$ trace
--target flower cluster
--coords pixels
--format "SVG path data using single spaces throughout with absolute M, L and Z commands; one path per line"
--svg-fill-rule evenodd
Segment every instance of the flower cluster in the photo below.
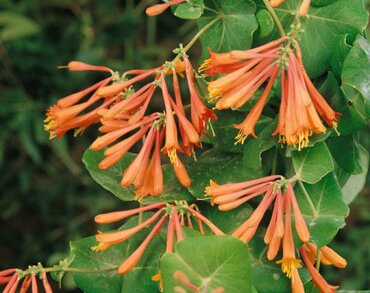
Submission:
M 281 71 L 281 100 L 278 125 L 274 133 L 280 137 L 280 141 L 291 145 L 298 146 L 299 150 L 308 146 L 310 136 L 314 133 L 321 134 L 327 131 L 320 117 L 330 126 L 336 128 L 336 122 L 340 116 L 332 109 L 314 86 L 304 68 L 300 49 L 298 44 L 294 38 L 289 36 L 280 38 L 261 46 L 245 51 L 236 50 L 225 53 L 217 53 L 211 52 L 210 56 L 199 69 L 207 75 L 212 76 L 223 74 L 220 78 L 210 81 L 208 87 L 210 99 L 216 101 L 216 108 L 220 110 L 232 108 L 240 108 L 253 97 L 257 90 L 267 81 L 267 84 L 262 94 L 243 122 L 233 126 L 240 131 L 236 137 L 237 142 L 243 143 L 249 135 L 256 137 L 254 129 L 257 122 L 269 97 L 272 87 Z
M 302 260 L 297 258 L 296 249 L 294 242 L 292 230 L 292 216 L 294 220 L 295 229 L 300 239 L 304 244 L 299 249 L 299 253 L 303 260 L 305 266 L 311 275 L 314 283 L 322 292 L 335 292 L 335 287 L 328 284 L 319 273 L 314 266 L 318 253 L 318 249 L 316 245 L 309 242 L 310 238 L 310 234 L 306 223 L 300 210 L 291 182 L 277 174 L 249 181 L 237 183 L 229 183 L 220 185 L 211 180 L 210 186 L 206 187 L 206 195 L 212 197 L 211 203 L 218 205 L 219 210 L 226 211 L 236 208 L 254 198 L 263 195 L 262 199 L 255 210 L 248 219 L 231 234 L 245 242 L 249 242 L 255 234 L 261 221 L 269 207 L 273 205 L 271 218 L 264 236 L 264 241 L 268 246 L 267 257 L 270 261 L 277 257 L 281 244 L 282 246 L 282 259 L 275 262 L 281 265 L 281 269 L 291 281 L 293 293 L 304 292 L 303 285 L 297 269 L 302 267 Z M 326 265 L 331 264 L 342 269 L 346 266 L 346 261 L 331 249 L 326 246 L 319 249 L 321 256 L 320 261 Z
M 250 200 L 263 194 L 263 198 L 256 209 L 249 218 L 231 234 L 247 243 L 254 236 L 262 219 L 269 207 L 273 204 L 273 210 L 270 222 L 265 233 L 264 240 L 268 246 L 267 257 L 270 260 L 275 259 L 279 251 L 281 244 L 283 248 L 283 258 L 276 263 L 281 263 L 282 270 L 290 279 L 301 266 L 300 261 L 296 257 L 294 242 L 292 232 L 292 226 L 291 219 L 293 206 L 295 227 L 300 239 L 305 243 L 309 241 L 310 235 L 307 226 L 301 213 L 291 184 L 290 182 L 281 176 L 273 175 L 264 178 L 238 183 L 232 183 L 220 185 L 212 181 L 210 186 L 206 188 L 206 195 L 212 196 L 212 202 L 219 205 L 219 209 L 223 211 L 233 209 Z
M 192 229 L 195 229 L 193 221 L 197 223 L 198 229 L 201 234 L 205 233 L 203 223 L 216 235 L 224 235 L 224 233 L 198 211 L 197 205 L 189 205 L 183 201 L 172 204 L 162 202 L 141 207 L 135 209 L 101 214 L 95 217 L 96 223 L 103 224 L 107 224 L 116 222 L 137 214 L 148 211 L 157 211 L 143 222 L 132 228 L 121 230 L 114 232 L 100 232 L 96 235 L 96 239 L 99 244 L 93 249 L 103 251 L 114 245 L 122 242 L 128 239 L 140 231 L 149 226 L 154 224 L 154 226 L 145 239 L 140 245 L 120 266 L 118 270 L 118 274 L 124 274 L 132 270 L 140 260 L 142 256 L 155 234 L 160 232 L 167 220 L 167 229 L 166 252 L 173 252 L 174 241 L 179 241 L 184 238 L 182 228 L 186 226 Z
M 137 195 L 144 197 L 148 195 L 157 196 L 163 191 L 163 178 L 161 162 L 161 152 L 168 155 L 179 182 L 187 188 L 190 184 L 190 179 L 184 165 L 176 153 L 181 152 L 188 156 L 194 155 L 194 147 L 201 147 L 201 138 L 206 132 L 206 126 L 209 120 L 217 119 L 212 111 L 208 109 L 197 92 L 193 69 L 186 53 L 180 53 L 183 61 L 169 62 L 160 67 L 146 70 L 131 70 L 124 73 L 122 77 L 108 68 L 101 66 L 95 66 L 80 62 L 72 62 L 67 66 L 72 71 L 95 70 L 105 72 L 112 72 L 111 76 L 84 90 L 61 99 L 48 110 L 45 128 L 50 132 L 51 138 L 55 136 L 62 137 L 68 130 L 75 129 L 77 134 L 94 123 L 101 123 L 99 131 L 103 134 L 92 143 L 91 148 L 96 151 L 105 148 L 104 153 L 105 158 L 99 164 L 100 169 L 108 169 L 117 163 L 136 144 L 142 140 L 143 146 L 137 156 L 122 174 L 121 186 L 135 185 Z M 190 118 L 186 115 L 180 90 L 178 75 L 185 70 L 190 99 Z M 164 105 L 164 114 L 158 112 L 146 114 L 149 104 L 158 88 L 160 87 Z M 171 97 L 166 78 L 171 76 L 174 99 Z M 148 83 L 147 78 L 153 78 Z
M 270 222 L 267 228 L 264 239 L 265 243 L 269 246 L 267 256 L 269 260 L 273 260 L 277 256 L 281 243 L 283 247 L 283 259 L 279 261 L 282 265 L 282 271 L 286 273 L 288 277 L 291 277 L 294 270 L 301 265 L 295 256 L 295 248 L 292 233 L 291 216 L 293 207 L 295 226 L 297 232 L 301 240 L 305 243 L 309 241 L 310 235 L 306 224 L 302 215 L 295 196 L 291 183 L 281 176 L 274 175 L 263 178 L 239 183 L 232 183 L 221 185 L 211 181 L 211 185 L 206 188 L 206 195 L 212 196 L 212 202 L 218 204 L 220 210 L 224 211 L 236 208 L 257 196 L 264 195 L 258 206 L 251 216 L 239 227 L 231 234 L 245 242 L 247 242 L 254 236 L 261 221 L 268 208 L 273 204 L 273 210 Z
M 46 271 L 42 269 L 41 265 L 36 266 L 30 266 L 28 270 L 24 271 L 17 269 L 11 268 L 13 269 L 7 269 L 0 272 L 0 285 L 6 285 L 2 292 L 5 293 L 12 293 L 16 292 L 20 284 L 19 292 L 24 293 L 28 292 L 30 288 L 33 293 L 38 292 L 38 287 L 37 282 L 36 275 L 39 274 L 42 281 L 43 286 L 46 293 L 51 293 L 53 292 L 49 283 L 46 275 Z M 20 281 L 23 279 L 23 282 Z

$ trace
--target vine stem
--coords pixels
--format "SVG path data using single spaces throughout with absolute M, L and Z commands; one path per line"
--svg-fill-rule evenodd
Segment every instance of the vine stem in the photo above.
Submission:
M 281 36 L 284 37 L 286 36 L 286 34 L 282 25 L 279 18 L 278 17 L 275 11 L 271 6 L 269 2 L 269 0 L 263 0 L 264 3 L 267 9 L 271 15 L 278 29 Z
M 308 193 L 301 180 L 297 180 L 300 187 L 306 199 L 309 204 L 312 211 L 314 215 L 315 218 L 317 216 L 317 212 Z
M 67 268 L 63 269 L 55 268 L 45 268 L 44 271 L 47 272 L 53 272 L 60 271 L 69 272 L 86 273 L 96 273 L 109 272 L 114 271 L 118 269 L 118 267 L 115 267 L 111 268 L 99 270 L 84 269 L 78 268 Z
M 198 32 L 189 42 L 181 51 L 172 61 L 173 64 L 177 64 L 175 63 L 180 59 L 181 55 L 181 53 L 186 53 L 194 44 L 206 30 L 216 23 L 222 17 L 220 16 L 217 17 L 208 23 L 201 29 Z
M 79 268 L 61 267 L 60 266 L 44 268 L 42 267 L 35 266 L 33 267 L 38 267 L 39 271 L 36 272 L 37 273 L 43 271 L 46 273 L 57 272 L 86 273 L 99 273 L 110 272 L 114 271 L 118 269 L 118 266 L 105 269 L 97 270 Z M 21 279 L 28 275 L 35 273 L 35 268 L 30 268 L 21 272 L 23 272 Z

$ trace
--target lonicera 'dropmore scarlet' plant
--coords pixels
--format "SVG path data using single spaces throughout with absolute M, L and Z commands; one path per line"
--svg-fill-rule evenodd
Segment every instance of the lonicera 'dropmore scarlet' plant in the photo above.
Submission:
M 158 16 L 170 8 L 176 17 L 197 20 L 198 31 L 186 46 L 181 45 L 174 50 L 175 58 L 149 69 L 133 69 L 120 73 L 108 67 L 77 61 L 70 62 L 67 67 L 71 71 L 96 71 L 103 76 L 101 81 L 57 101 L 46 113 L 45 129 L 50 132 L 50 138 L 62 138 L 70 129 L 81 135 L 86 128 L 97 124 L 99 133 L 83 157 L 92 178 L 123 201 L 136 201 L 139 207 L 100 214 L 95 217 L 96 224 L 104 225 L 125 221 L 116 231 L 99 232 L 94 236 L 72 242 L 70 256 L 54 267 L 30 266 L 27 270 L 5 269 L 0 272 L 0 283 L 5 285 L 4 292 L 27 291 L 37 292 L 37 277 L 41 277 L 46 292 L 52 292 L 45 273 L 51 273 L 60 280 L 67 271 L 72 273 L 78 287 L 87 292 L 158 292 L 310 292 L 314 286 L 322 292 L 334 292 L 338 286 L 329 285 L 320 272 L 320 263 L 345 268 L 346 260 L 327 246 L 345 222 L 349 202 L 357 195 L 349 193 L 346 183 L 366 175 L 368 154 L 359 144 L 356 135 L 368 116 L 366 77 L 369 73 L 369 44 L 362 35 L 367 22 L 367 14 L 362 0 L 351 1 L 341 0 L 329 4 L 307 1 L 180 0 L 154 4 L 146 9 L 147 16 Z M 201 66 L 195 70 L 196 60 L 189 57 L 189 51 L 199 38 L 203 51 Z M 341 36 L 352 35 L 351 49 L 339 47 Z M 161 110 L 153 111 L 152 100 L 160 101 Z M 351 156 L 343 155 L 350 150 Z M 138 154 L 129 152 L 138 149 Z

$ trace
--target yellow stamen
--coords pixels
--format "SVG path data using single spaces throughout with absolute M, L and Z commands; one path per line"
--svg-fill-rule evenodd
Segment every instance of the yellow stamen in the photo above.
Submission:
M 236 136 L 235 139 L 238 140 L 234 143 L 235 145 L 239 143 L 244 144 L 245 141 L 248 136 L 249 135 L 247 135 L 240 130 Z
M 281 269 L 283 273 L 285 273 L 288 278 L 291 278 L 295 270 L 302 267 L 301 262 L 302 261 L 294 258 L 289 257 L 291 258 L 283 258 L 283 259 L 276 262 L 277 264 L 281 264 Z
M 167 150 L 167 154 L 170 160 L 171 164 L 177 164 L 177 156 L 176 149 L 174 148 L 169 149 L 171 150 Z

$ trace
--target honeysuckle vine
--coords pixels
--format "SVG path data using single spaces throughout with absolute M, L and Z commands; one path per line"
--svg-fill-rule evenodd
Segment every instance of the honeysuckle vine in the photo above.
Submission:
M 9 269 L 0 272 L 0 284 L 5 284 L 4 292 L 27 291 L 37 292 L 36 277 L 40 277 L 46 292 L 51 292 L 46 273 L 57 273 L 61 277 L 66 273 L 78 274 L 77 285 L 87 292 L 95 290 L 93 282 L 85 274 L 97 275 L 105 282 L 114 282 L 105 275 L 112 274 L 121 285 L 143 277 L 147 292 L 221 292 L 281 292 L 272 285 L 268 291 L 261 286 L 271 266 L 285 278 L 277 277 L 280 286 L 295 293 L 308 292 L 306 283 L 310 282 L 322 292 L 335 292 L 337 286 L 330 285 L 320 273 L 320 264 L 344 268 L 347 264 L 346 260 L 327 245 L 343 225 L 349 209 L 340 189 L 346 184 L 338 174 L 344 163 L 334 154 L 341 124 L 351 120 L 343 107 L 318 82 L 327 77 L 313 78 L 307 68 L 310 58 L 301 39 L 305 37 L 309 12 L 319 13 L 309 0 L 295 1 L 296 10 L 290 12 L 291 0 L 263 0 L 263 8 L 275 25 L 267 39 L 254 37 L 254 47 L 238 40 L 249 36 L 227 31 L 227 26 L 239 21 L 239 28 L 246 26 L 252 37 L 257 26 L 255 2 L 251 1 L 227 0 L 223 1 L 173 0 L 154 4 L 146 9 L 147 16 L 158 16 L 171 10 L 176 17 L 198 20 L 198 31 L 188 43 L 173 50 L 175 57 L 159 66 L 147 69 L 131 69 L 121 73 L 108 67 L 72 60 L 65 68 L 72 72 L 94 71 L 102 75 L 101 80 L 80 91 L 59 99 L 46 113 L 45 128 L 52 138 L 62 138 L 68 131 L 75 130 L 75 136 L 94 124 L 98 124 L 99 134 L 84 155 L 85 165 L 95 180 L 122 200 L 136 202 L 133 208 L 101 213 L 95 217 L 95 223 L 102 226 L 95 236 L 71 243 L 71 256 L 54 267 L 46 268 L 39 264 L 23 270 Z M 330 210 L 324 216 L 337 222 L 328 228 L 311 222 L 321 217 L 320 204 L 326 200 Z M 203 51 L 203 59 L 198 71 L 189 51 L 200 38 Z M 107 257 L 112 263 L 108 267 L 96 270 L 78 266 Z M 185 250 L 185 243 L 208 238 L 215 242 L 213 246 Z M 236 263 L 226 265 L 218 263 L 218 255 L 212 259 L 205 254 L 215 252 Z M 153 111 L 151 107 L 154 99 L 160 102 L 161 111 Z M 281 20 L 287 10 L 292 20 L 287 24 Z M 240 252 L 244 255 L 243 261 L 233 259 L 233 255 Z M 255 260 L 255 265 L 267 264 L 252 272 L 251 263 Z M 330 231 L 323 236 L 315 224 Z M 209 272 L 197 271 L 205 263 Z M 118 223 L 123 224 L 117 230 L 108 230 Z M 128 283 L 131 289 L 142 284 Z M 267 25 L 259 18 L 259 27 Z M 309 277 L 302 273 L 304 267 L 308 271 Z M 275 164 L 271 168 L 272 151 Z M 137 155 L 129 152 L 139 148 Z M 351 170 L 343 168 L 351 177 Z M 241 249 L 228 251 L 235 246 Z M 195 264 L 200 258 L 204 263 Z

